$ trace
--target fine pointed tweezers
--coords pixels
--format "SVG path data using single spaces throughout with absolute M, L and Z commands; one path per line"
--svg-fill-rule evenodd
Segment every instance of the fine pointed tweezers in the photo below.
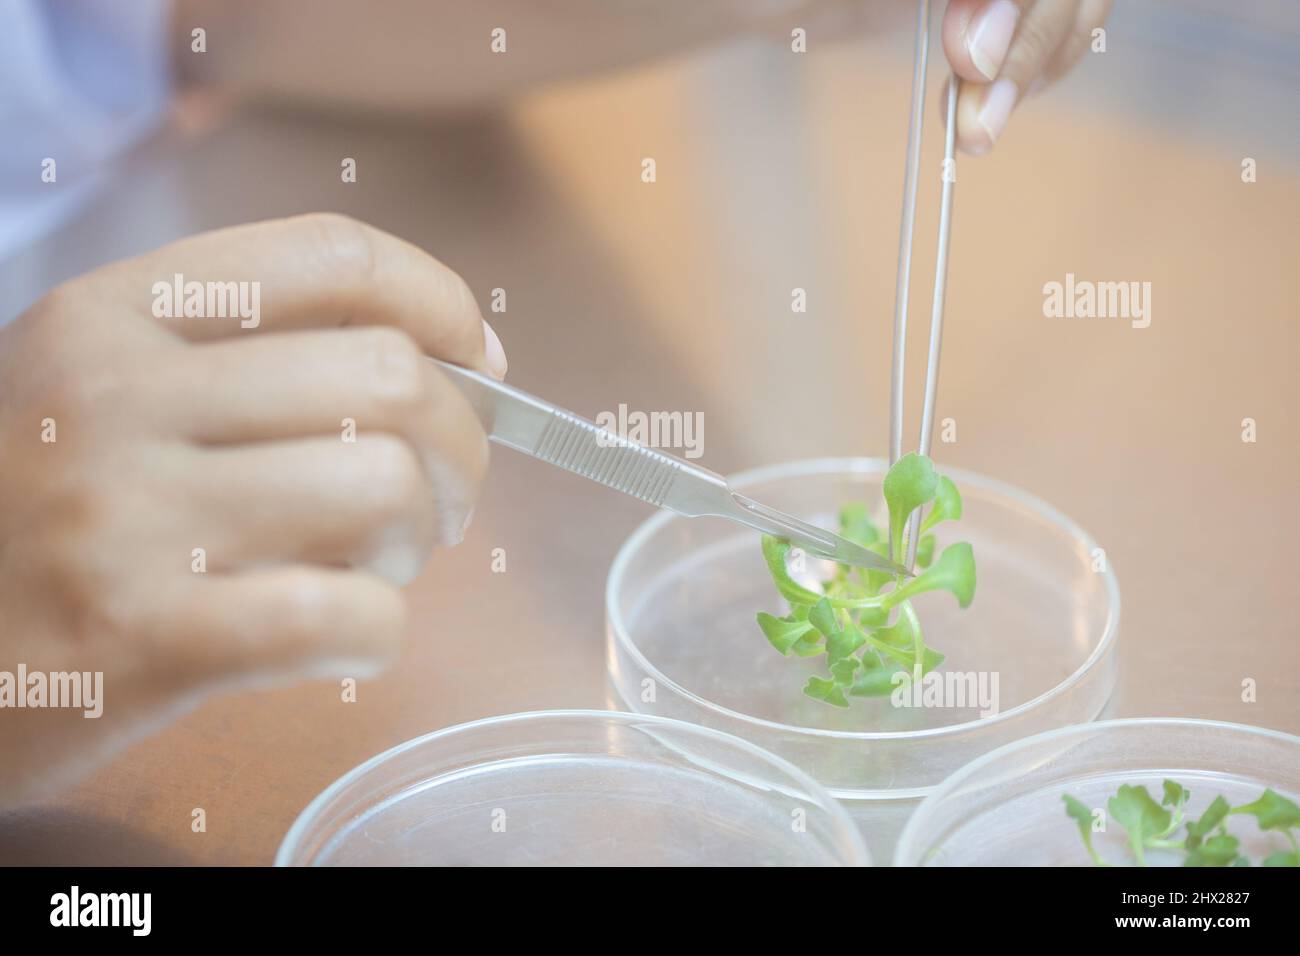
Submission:
M 890 465 L 894 464 L 902 454 L 904 399 L 904 377 L 909 291 L 917 189 L 919 176 L 930 25 L 930 0 L 918 0 L 918 6 L 903 206 L 896 288 L 891 394 L 890 437 Z M 955 74 L 950 77 L 947 93 L 946 139 L 930 333 L 921 428 L 918 449 L 921 456 L 930 454 L 941 347 L 955 172 L 956 127 L 959 79 Z M 909 569 L 914 566 L 920 513 L 918 508 L 912 515 L 908 530 L 906 563 Z
M 762 532 L 789 540 L 809 553 L 842 563 L 901 574 L 904 569 L 885 558 L 844 538 L 731 491 L 725 477 L 661 451 L 644 447 L 537 397 L 473 371 L 433 359 L 470 402 L 491 440 L 649 503 L 689 517 L 712 516 L 727 518 Z

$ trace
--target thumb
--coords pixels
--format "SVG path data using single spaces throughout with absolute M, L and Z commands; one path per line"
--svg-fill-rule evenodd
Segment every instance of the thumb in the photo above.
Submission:
M 946 13 L 943 28 L 944 47 L 955 73 L 965 79 L 958 104 L 957 130 L 958 148 L 975 155 L 989 151 L 1001 135 L 1014 108 L 1051 61 L 1070 34 L 1078 11 L 1078 0 L 953 0 Z
M 942 26 L 942 37 L 945 53 L 954 73 L 965 81 L 975 84 L 990 83 L 996 79 L 1011 46 L 1022 11 L 1022 6 L 1028 6 L 1032 0 L 951 0 L 945 13 Z

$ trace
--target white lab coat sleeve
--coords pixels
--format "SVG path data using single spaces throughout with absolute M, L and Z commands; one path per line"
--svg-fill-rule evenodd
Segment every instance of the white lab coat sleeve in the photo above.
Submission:
M 0 0 L 0 201 L 0 262 L 64 222 L 107 181 L 114 159 L 151 132 L 162 121 L 171 92 L 168 0 L 132 0 L 123 3 L 95 0 Z

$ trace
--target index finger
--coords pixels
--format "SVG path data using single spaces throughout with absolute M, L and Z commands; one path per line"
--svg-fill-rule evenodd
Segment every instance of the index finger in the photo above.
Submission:
M 272 331 L 382 324 L 402 328 L 430 355 L 501 378 L 506 370 L 499 345 L 493 350 L 495 361 L 489 361 L 486 343 L 496 337 L 483 319 L 470 289 L 460 275 L 412 244 L 346 216 L 323 213 L 237 226 L 189 237 L 139 257 L 92 273 L 75 281 L 93 283 L 120 300 L 135 303 L 163 327 L 188 341 L 203 341 L 263 330 Z

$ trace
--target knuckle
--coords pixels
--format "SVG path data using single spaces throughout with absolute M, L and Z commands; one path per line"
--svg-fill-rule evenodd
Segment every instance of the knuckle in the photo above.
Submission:
M 371 227 L 349 216 L 332 212 L 306 214 L 289 221 L 308 234 L 324 267 L 330 271 L 341 270 L 363 282 L 374 279 L 377 267 L 377 260 L 373 232 Z
M 424 471 L 413 449 L 403 440 L 387 434 L 378 434 L 368 437 L 367 466 L 367 482 L 374 507 L 389 516 L 396 516 L 408 510 L 420 497 L 425 486 Z
M 13 369 L 17 376 L 27 379 L 34 374 L 39 377 L 42 400 L 53 403 L 51 411 L 64 410 L 80 406 L 87 390 L 87 372 L 94 373 L 95 367 L 80 370 L 73 350 L 78 338 L 77 324 L 84 321 L 85 301 L 65 284 L 54 289 L 15 321 L 13 330 L 22 336 L 22 350 L 36 359 L 35 367 Z M 102 371 L 104 362 L 95 366 Z
M 133 616 L 130 610 L 131 605 L 109 563 L 99 559 L 97 550 L 86 546 L 85 537 L 64 535 L 46 555 L 47 563 L 43 577 L 61 613 L 64 630 L 75 646 L 84 648 L 99 644 L 122 647 L 133 630 Z
M 138 354 L 114 353 L 106 357 L 104 343 L 86 338 L 85 323 L 93 307 L 83 295 L 60 287 L 22 316 L 14 329 L 21 337 L 21 354 L 31 359 L 6 371 L 17 391 L 39 405 L 42 417 L 52 417 L 57 423 L 68 418 L 82 426 L 97 418 L 116 416 L 127 424 L 140 422 L 141 391 L 151 376 L 148 364 L 157 353 L 141 349 Z M 82 428 L 75 432 L 85 437 L 94 434 L 94 429 Z
M 375 396 L 383 407 L 404 415 L 424 408 L 428 400 L 426 384 L 424 355 L 412 337 L 404 331 L 389 327 L 377 327 L 366 331 L 368 342 L 367 348 Z
M 1036 69 L 1048 59 L 1058 46 L 1060 37 L 1049 25 L 1032 19 L 1022 22 L 1008 57 L 1008 64 L 1014 76 Z M 1019 79 L 1028 80 L 1028 76 L 1019 76 Z
M 326 629 L 332 617 L 332 593 L 325 578 L 305 570 L 293 570 L 285 574 L 264 610 L 267 625 L 280 639 L 295 644 L 310 644 Z

